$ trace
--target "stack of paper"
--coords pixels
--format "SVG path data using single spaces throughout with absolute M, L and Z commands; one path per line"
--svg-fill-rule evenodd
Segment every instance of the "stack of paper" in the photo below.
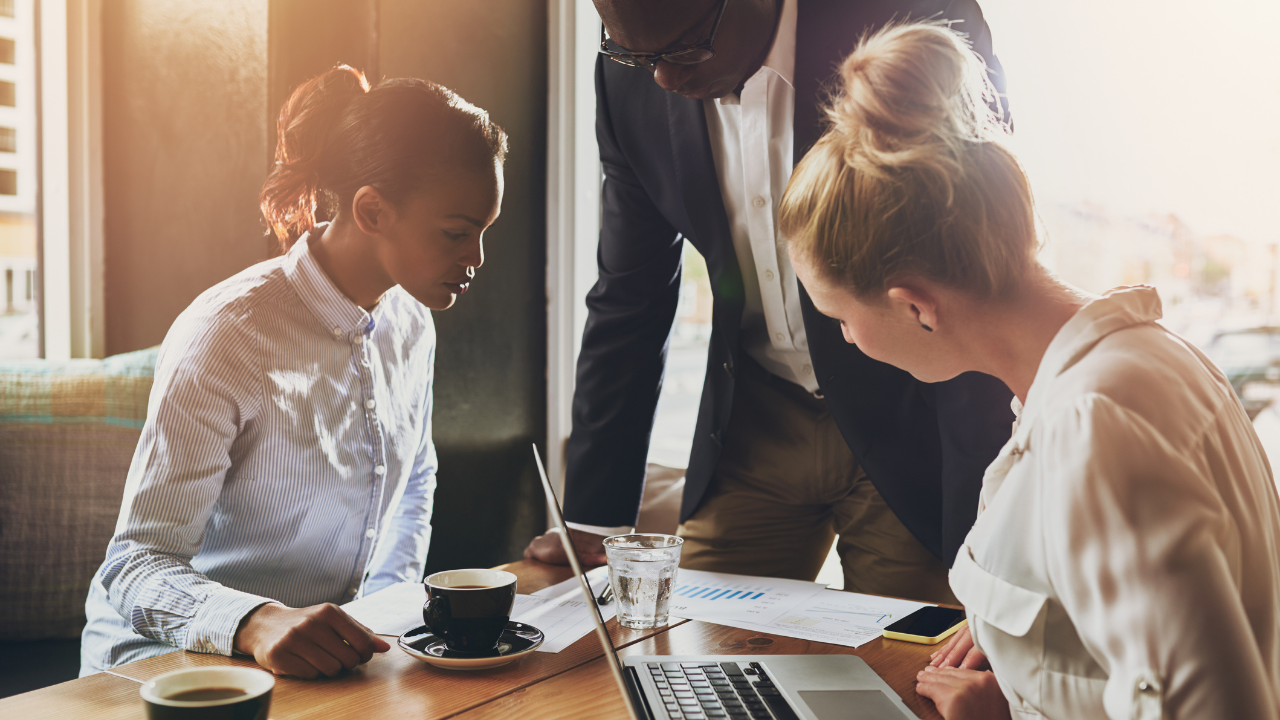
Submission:
M 680 569 L 671 603 L 672 615 L 751 630 L 852 647 L 857 647 L 881 635 L 883 627 L 923 606 L 923 603 L 829 590 L 819 584 L 800 581 L 726 574 Z

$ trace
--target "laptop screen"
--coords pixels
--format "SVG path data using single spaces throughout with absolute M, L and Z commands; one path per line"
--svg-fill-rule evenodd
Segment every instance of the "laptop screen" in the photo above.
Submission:
M 559 529 L 563 545 L 571 567 L 578 578 L 580 587 L 587 604 L 591 609 L 596 633 L 603 647 L 606 660 L 622 694 L 632 720 L 641 720 L 641 715 L 635 706 L 635 700 L 625 680 L 623 666 L 606 628 L 604 620 L 592 591 L 588 580 L 579 562 L 567 527 L 564 521 L 560 505 L 548 478 L 538 450 L 535 443 L 533 450 L 547 502 L 556 525 Z

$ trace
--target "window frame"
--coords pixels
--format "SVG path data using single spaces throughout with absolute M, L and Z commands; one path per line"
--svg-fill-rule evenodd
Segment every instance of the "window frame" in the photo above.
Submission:
M 553 484 L 562 488 L 565 469 L 565 447 L 572 428 L 571 410 L 577 357 L 587 314 L 585 297 L 598 278 L 596 259 L 600 222 L 601 167 L 595 133 L 595 97 L 594 78 L 600 21 L 591 0 L 550 0 L 548 8 L 548 110 L 546 225 L 547 249 L 546 287 L 547 299 L 547 439 L 546 450 L 548 475 Z
M 101 48 L 102 0 L 34 0 L 36 25 L 37 143 L 37 246 L 40 281 L 37 289 L 40 332 L 40 356 L 48 359 L 103 358 L 105 346 L 103 238 L 102 103 L 102 55 Z

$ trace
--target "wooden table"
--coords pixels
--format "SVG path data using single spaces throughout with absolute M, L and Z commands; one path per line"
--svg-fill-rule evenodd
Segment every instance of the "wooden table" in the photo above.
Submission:
M 504 667 L 486 671 L 462 672 L 434 669 L 394 648 L 338 678 L 311 681 L 277 678 L 271 713 L 273 720 L 300 720 L 314 718 L 411 718 L 415 720 L 505 718 L 520 717 L 524 720 L 581 717 L 625 720 L 626 710 L 594 634 L 589 634 L 560 653 L 537 653 Z M 623 655 L 708 654 L 850 654 L 863 657 L 920 718 L 940 718 L 932 704 L 915 693 L 915 674 L 927 664 L 932 647 L 879 639 L 854 649 L 737 629 L 698 621 L 677 621 L 668 627 L 651 630 L 629 630 L 610 620 L 608 625 L 613 642 Z M 251 659 L 184 652 L 176 652 L 114 668 L 110 671 L 0 700 L 0 718 L 85 718 L 138 720 L 146 715 L 139 694 L 140 684 L 162 673 L 181 668 L 228 664 L 257 667 Z M 569 570 L 526 560 L 500 567 L 518 575 L 520 592 L 529 593 L 571 577 Z

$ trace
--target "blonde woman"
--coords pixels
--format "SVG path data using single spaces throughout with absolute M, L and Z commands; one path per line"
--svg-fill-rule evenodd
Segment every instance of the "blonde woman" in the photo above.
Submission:
M 845 340 L 925 381 L 942 381 L 971 370 L 1000 377 L 1016 395 L 1014 435 L 985 474 L 978 517 L 950 573 L 952 589 L 967 609 L 970 627 L 920 673 L 917 691 L 933 700 L 946 719 L 991 717 L 1110 718 L 1276 718 L 1280 673 L 1280 504 L 1264 452 L 1227 380 L 1199 351 L 1159 325 L 1160 301 L 1155 288 L 1130 286 L 1095 297 L 1064 284 L 1038 264 L 1031 191 L 989 111 L 990 95 L 979 62 L 960 37 L 939 24 L 893 26 L 869 38 L 843 63 L 840 93 L 829 106 L 830 129 L 794 171 L 779 213 L 795 269 L 818 310 L 840 322 Z

